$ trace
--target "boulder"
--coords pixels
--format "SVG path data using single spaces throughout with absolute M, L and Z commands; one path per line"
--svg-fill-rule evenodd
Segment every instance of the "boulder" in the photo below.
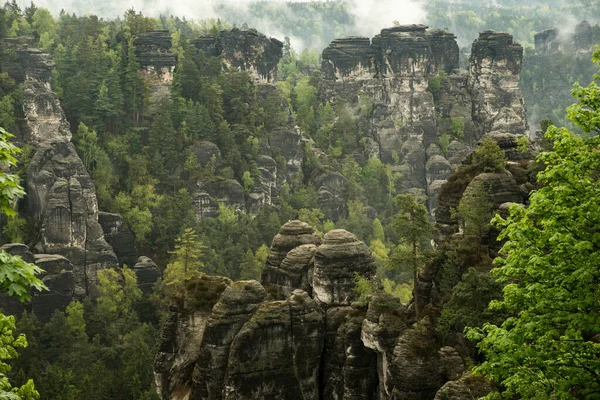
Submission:
M 321 240 L 319 236 L 309 224 L 298 220 L 293 220 L 286 223 L 281 227 L 278 234 L 274 237 L 266 263 L 263 269 L 261 281 L 270 293 L 277 296 L 283 296 L 281 290 L 291 290 L 302 287 L 304 281 L 310 284 L 308 274 L 312 260 L 308 260 L 308 252 L 313 251 L 310 247 L 295 252 L 282 269 L 282 263 L 290 251 L 302 245 L 311 245 L 315 246 L 320 244 Z M 303 266 L 297 265 L 305 262 L 306 259 L 307 263 Z M 300 257 L 302 253 L 304 256 Z
M 98 212 L 98 221 L 103 231 L 105 240 L 113 249 L 121 267 L 125 266 L 125 265 L 130 267 L 136 264 L 137 256 L 137 251 L 135 238 L 133 234 L 123 222 L 122 217 L 118 214 L 102 212 Z
M 375 273 L 374 257 L 368 247 L 353 234 L 343 229 L 337 229 L 328 232 L 323 239 L 323 244 L 316 249 L 313 277 L 313 292 L 317 300 L 327 306 L 338 306 L 349 305 L 359 297 L 358 293 L 354 290 L 356 286 L 356 276 L 361 276 L 367 279 L 371 279 Z
M 143 292 L 149 293 L 152 289 L 154 285 L 162 275 L 160 270 L 153 260 L 148 257 L 144 256 L 140 256 L 137 261 L 133 267 L 133 272 L 136 274 L 138 286 Z

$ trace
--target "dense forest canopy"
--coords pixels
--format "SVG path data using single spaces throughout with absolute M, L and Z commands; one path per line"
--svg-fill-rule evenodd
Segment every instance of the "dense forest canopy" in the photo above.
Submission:
M 533 398 L 536 392 L 583 400 L 599 386 L 585 388 L 585 380 L 600 373 L 554 362 L 566 353 L 585 356 L 597 370 L 597 306 L 588 300 L 597 293 L 569 275 L 589 275 L 584 258 L 597 259 L 597 138 L 581 139 L 577 134 L 598 134 L 598 52 L 592 61 L 593 44 L 600 44 L 600 4 L 599 0 L 561 1 L 383 1 L 233 2 L 96 1 L 30 2 L 11 0 L 0 9 L 0 124 L 3 144 L 12 140 L 23 152 L 9 146 L 9 160 L 0 162 L 15 174 L 1 173 L 1 243 L 29 245 L 31 261 L 48 260 L 54 232 L 47 220 L 72 223 L 79 234 L 76 213 L 42 221 L 32 209 L 39 187 L 52 186 L 49 204 L 73 211 L 79 195 L 92 197 L 83 207 L 97 220 L 118 221 L 107 228 L 83 223 L 85 234 L 127 239 L 127 263 L 113 255 L 115 266 L 87 273 L 88 238 L 84 239 L 85 280 L 85 287 L 76 287 L 56 311 L 36 314 L 35 307 L 2 303 L 20 311 L 16 317 L 1 317 L 8 357 L 0 356 L 0 392 L 11 390 L 22 399 L 37 399 L 31 378 L 43 399 L 158 399 L 153 370 L 155 354 L 166 351 L 159 340 L 162 325 L 171 318 L 170 300 L 189 293 L 212 293 L 237 280 L 262 280 L 277 258 L 275 237 L 286 222 L 298 219 L 309 223 L 315 248 L 326 233 L 345 228 L 357 236 L 339 240 L 362 244 L 374 274 L 348 278 L 357 315 L 400 307 L 380 319 L 407 328 L 428 338 L 436 366 L 445 348 L 454 346 L 469 365 L 489 359 L 481 368 L 511 398 Z M 388 51 L 400 79 L 384 81 L 378 70 L 363 80 L 367 62 L 347 74 L 348 87 L 336 85 L 344 69 L 331 68 L 346 45 L 353 51 L 382 43 L 354 38 L 326 47 L 337 37 L 363 35 L 372 38 L 383 29 L 415 43 L 437 43 L 445 54 L 420 69 L 417 78 L 403 70 L 404 59 Z M 41 120 L 31 103 L 40 99 L 49 103 L 50 125 L 63 135 L 46 143 L 26 127 Z M 523 331 L 540 354 L 525 372 L 513 373 L 532 353 L 518 351 Z M 45 288 L 33 275 L 40 267 L 17 262 L 28 274 L 16 287 L 24 300 L 27 285 Z M 9 289 L 15 260 L 0 258 L 0 287 Z M 542 323 L 552 340 L 568 339 L 579 344 L 548 345 L 541 329 L 530 329 L 530 317 Z M 565 236 L 573 249 L 546 251 L 555 234 Z M 491 69 L 480 67 L 488 44 L 501 61 Z M 584 315 L 573 320 L 546 305 L 563 305 Z M 544 267 L 551 263 L 558 271 L 526 270 L 531 257 Z M 566 111 L 574 82 L 580 82 L 573 93 L 582 104 Z M 552 384 L 529 381 L 545 370 L 552 375 Z M 479 349 L 464 340 L 463 331 L 468 325 Z M 501 226 L 509 229 L 499 237 L 511 240 L 503 249 L 496 240 Z M 270 289 L 268 298 L 281 300 L 286 289 Z M 493 258 L 516 249 L 518 253 L 492 265 Z M 488 224 L 498 209 L 509 220 Z M 432 356 L 420 343 L 414 346 L 418 357 Z M 207 286 L 206 276 L 223 276 L 221 283 Z M 498 354 L 494 335 L 507 335 Z M 566 204 L 557 215 L 548 211 L 554 203 Z M 497 106 L 502 112 L 487 121 L 487 111 Z M 579 197 L 574 183 L 578 178 L 587 196 Z M 402 24 L 424 24 L 437 29 L 407 28 Z M 596 270 L 583 283 L 597 285 Z M 353 94 L 355 80 L 369 84 Z M 58 263 L 78 259 L 69 251 Z M 584 296 L 564 301 L 574 289 Z M 200 298 L 199 309 L 217 300 Z M 470 54 L 473 41 L 478 42 L 480 54 Z M 20 66 L 38 65 L 24 76 Z M 542 301 L 528 292 L 557 298 Z M 17 180 L 31 193 L 17 201 L 24 193 Z M 521 308 L 531 313 L 515 319 Z M 551 288 L 542 290 L 536 276 Z M 397 83 L 411 80 L 410 90 Z M 479 33 L 490 29 L 508 34 Z M 43 181 L 54 173 L 56 182 Z

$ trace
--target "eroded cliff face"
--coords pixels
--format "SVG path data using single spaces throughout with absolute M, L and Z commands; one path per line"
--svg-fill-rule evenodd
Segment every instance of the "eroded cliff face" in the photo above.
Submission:
M 161 399 L 396 399 L 431 400 L 435 398 L 462 399 L 465 392 L 487 393 L 489 389 L 485 381 L 464 377 L 465 364 L 457 349 L 439 344 L 433 331 L 433 324 L 429 316 L 417 321 L 411 309 L 392 296 L 379 292 L 366 304 L 358 302 L 359 294 L 354 290 L 356 275 L 370 279 L 375 273 L 374 260 L 368 248 L 351 233 L 344 230 L 331 230 L 321 239 L 307 223 L 291 220 L 284 225 L 272 243 L 261 284 L 255 281 L 232 282 L 226 278 L 203 275 L 187 282 L 186 287 L 174 299 L 164 326 L 155 365 L 155 376 Z
M 105 240 L 103 230 L 98 221 L 98 205 L 94 185 L 89 174 L 71 142 L 70 127 L 56 95 L 51 89 L 50 78 L 54 64 L 49 55 L 37 49 L 27 48 L 26 42 L 10 40 L 2 46 L 13 54 L 12 58 L 1 58 L 0 68 L 9 73 L 16 73 L 14 79 L 23 83 L 24 91 L 23 101 L 24 121 L 20 124 L 17 136 L 21 143 L 31 146 L 34 152 L 26 171 L 26 211 L 39 229 L 39 239 L 32 250 L 36 253 L 36 262 L 48 266 L 49 275 L 56 279 L 57 275 L 71 274 L 74 278 L 72 283 L 62 285 L 58 293 L 68 300 L 48 303 L 49 316 L 54 306 L 60 307 L 68 304 L 73 294 L 80 295 L 94 291 L 97 273 L 101 268 L 118 268 L 119 262 L 112 248 Z
M 459 51 L 455 36 L 445 31 L 430 29 L 422 25 L 408 25 L 385 29 L 372 39 L 353 37 L 335 40 L 323 51 L 321 97 L 324 101 L 337 102 L 343 101 L 347 106 L 357 109 L 367 104 L 373 107 L 370 136 L 377 147 L 364 150 L 368 156 L 378 156 L 385 162 L 393 165 L 394 171 L 402 173 L 403 183 L 399 191 L 417 189 L 428 195 L 430 209 L 435 210 L 437 196 L 442 184 L 472 150 L 477 142 L 484 134 L 497 130 L 523 136 L 528 129 L 522 96 L 518 86 L 522 56 L 522 47 L 512 41 L 512 35 L 490 31 L 483 32 L 473 44 L 468 72 L 459 72 Z
M 267 37 L 254 29 L 242 30 L 234 28 L 230 30 L 224 30 L 216 34 L 202 36 L 194 41 L 194 45 L 208 56 L 221 58 L 225 68 L 250 72 L 257 82 L 265 83 L 272 82 L 277 79 L 277 65 L 282 55 L 283 43 L 276 39 Z

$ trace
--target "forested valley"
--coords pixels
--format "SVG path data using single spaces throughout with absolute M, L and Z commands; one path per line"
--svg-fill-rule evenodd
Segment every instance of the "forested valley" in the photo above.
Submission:
M 10 0 L 0 10 L 0 355 L 0 399 L 405 399 L 600 399 L 600 309 L 597 290 L 600 277 L 600 142 L 600 1 L 471 1 L 381 2 L 219 2 L 195 6 L 180 1 L 167 7 L 150 0 L 138 9 L 113 1 L 28 4 Z

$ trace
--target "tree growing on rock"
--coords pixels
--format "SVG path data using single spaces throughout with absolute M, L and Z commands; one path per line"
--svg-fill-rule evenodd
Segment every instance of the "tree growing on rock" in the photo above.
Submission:
M 472 156 L 472 164 L 481 167 L 484 172 L 499 172 L 505 169 L 506 165 L 506 160 L 504 152 L 499 146 L 497 142 L 490 138 L 486 138 L 481 141 L 479 146 Z
M 417 286 L 418 273 L 425 263 L 427 259 L 427 255 L 433 235 L 433 226 L 427 208 L 412 195 L 407 194 L 397 196 L 399 211 L 394 220 L 394 228 L 400 244 L 408 247 L 409 251 L 401 252 L 398 257 L 393 258 L 396 267 L 401 269 L 407 266 L 409 267 L 413 275 L 414 288 L 413 292 L 415 311 L 417 319 L 420 315 L 419 303 Z
M 176 239 L 175 249 L 171 254 L 171 258 L 164 272 L 163 279 L 166 286 L 172 288 L 173 293 L 183 286 L 184 282 L 199 273 L 204 266 L 202 259 L 203 245 L 197 238 L 195 230 L 191 228 L 186 228 L 182 236 Z

